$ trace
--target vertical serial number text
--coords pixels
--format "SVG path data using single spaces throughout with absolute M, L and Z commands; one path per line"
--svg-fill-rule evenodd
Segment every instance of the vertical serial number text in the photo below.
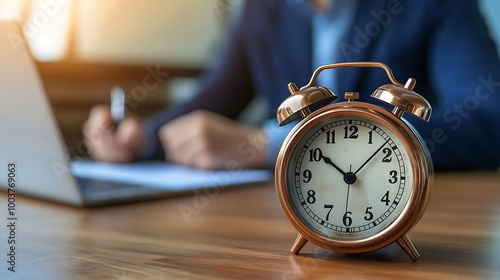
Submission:
M 7 208 L 8 214 L 6 223 L 7 231 L 7 256 L 8 270 L 12 272 L 16 272 L 16 251 L 17 253 L 16 246 L 17 221 L 16 210 L 16 179 L 17 166 L 15 162 L 11 162 L 7 164 L 7 186 L 8 184 L 7 192 Z

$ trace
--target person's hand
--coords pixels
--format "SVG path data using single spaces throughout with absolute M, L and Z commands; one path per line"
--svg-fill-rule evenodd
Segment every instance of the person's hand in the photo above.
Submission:
M 139 120 L 132 118 L 124 119 L 117 128 L 113 123 L 109 107 L 104 105 L 98 105 L 91 109 L 89 117 L 83 127 L 83 132 L 86 145 L 90 155 L 94 159 L 99 161 L 120 163 L 121 162 L 130 162 L 136 157 L 143 147 L 145 142 L 145 138 Z
M 267 149 L 267 140 L 264 133 L 261 129 L 243 125 L 219 115 L 205 111 L 196 111 L 189 114 L 185 115 L 173 120 L 160 128 L 158 136 L 166 153 L 166 159 L 171 162 L 188 166 L 205 169 L 215 169 L 262 168 L 265 166 Z

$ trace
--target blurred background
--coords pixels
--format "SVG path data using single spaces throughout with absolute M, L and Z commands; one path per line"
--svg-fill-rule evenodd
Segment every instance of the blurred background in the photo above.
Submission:
M 137 116 L 144 118 L 167 106 L 175 106 L 176 102 L 190 98 L 200 73 L 212 63 L 231 18 L 242 5 L 242 0 L 104 0 L 0 0 L 0 19 L 14 19 L 19 21 L 42 78 L 46 91 L 67 144 L 69 153 L 77 157 L 87 155 L 82 140 L 81 128 L 93 104 L 109 104 L 109 93 L 114 86 L 121 86 L 128 95 L 127 104 Z M 500 0 L 480 0 L 481 9 L 489 25 L 492 36 L 500 43 L 500 17 L 496 16 L 500 9 Z M 153 77 L 145 82 L 147 76 Z
M 91 107 L 97 104 L 109 104 L 110 91 L 115 86 L 120 86 L 125 90 L 129 107 L 136 116 L 146 117 L 163 108 L 190 97 L 196 84 L 196 78 L 204 68 L 211 64 L 224 33 L 231 13 L 242 5 L 240 0 L 211 0 L 207 1 L 159 0 L 0 0 L 0 19 L 14 19 L 19 21 L 38 68 L 47 93 L 71 155 L 82 156 L 86 154 L 82 139 L 81 129 Z M 145 82 L 146 77 L 151 77 Z

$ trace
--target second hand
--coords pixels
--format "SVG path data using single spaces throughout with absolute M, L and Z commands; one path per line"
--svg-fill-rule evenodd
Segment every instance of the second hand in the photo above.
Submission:
M 345 211 L 347 214 L 348 208 L 349 197 L 350 189 L 350 185 L 352 184 L 348 184 L 347 196 L 346 201 L 346 211 Z M 350 167 L 349 172 L 351 172 L 352 168 L 352 164 L 350 164 Z

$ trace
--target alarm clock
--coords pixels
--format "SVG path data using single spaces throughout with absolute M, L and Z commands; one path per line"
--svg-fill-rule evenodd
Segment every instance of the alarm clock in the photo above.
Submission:
M 291 82 L 288 87 L 291 94 L 277 109 L 277 118 L 280 125 L 285 125 L 293 121 L 301 119 L 292 129 L 285 140 L 278 155 L 275 171 L 275 184 L 280 203 L 285 215 L 299 233 L 290 251 L 296 255 L 308 241 L 328 250 L 346 253 L 360 253 L 378 250 L 396 241 L 414 262 L 420 257 L 408 234 L 425 212 L 429 198 L 433 169 L 429 152 L 420 135 L 402 116 L 406 112 L 426 121 L 430 119 L 432 109 L 427 100 L 413 91 L 416 81 L 410 77 L 404 85 L 397 82 L 388 66 L 377 62 L 352 62 L 323 65 L 315 70 L 308 84 L 300 88 Z M 374 104 L 357 101 L 359 92 L 346 92 L 344 102 L 331 103 L 338 97 L 331 89 L 314 85 L 317 77 L 323 70 L 349 67 L 374 67 L 384 69 L 391 83 L 378 88 L 371 96 L 394 107 L 392 111 Z

